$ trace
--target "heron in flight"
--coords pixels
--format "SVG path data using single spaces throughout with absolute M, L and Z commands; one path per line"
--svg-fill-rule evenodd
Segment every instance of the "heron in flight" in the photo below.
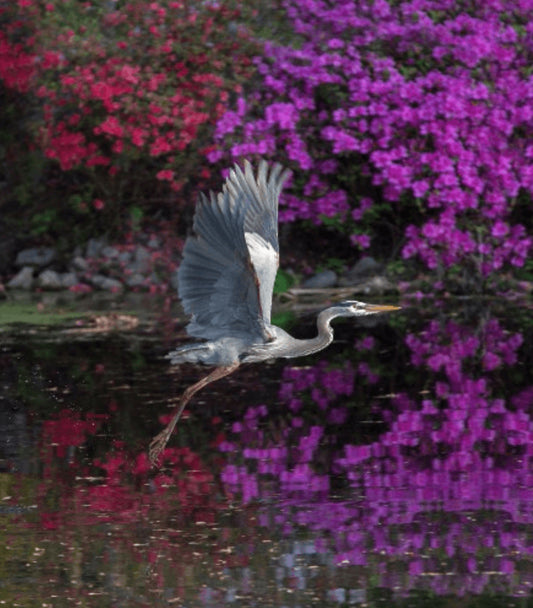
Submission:
M 308 355 L 324 349 L 334 340 L 330 322 L 337 317 L 357 317 L 399 309 L 395 306 L 368 304 L 351 300 L 338 303 L 320 312 L 317 321 L 318 335 L 311 339 L 297 339 L 271 323 L 273 287 L 279 263 L 278 229 L 278 200 L 283 184 L 290 174 L 278 164 L 270 166 L 262 160 L 255 175 L 249 162 L 245 162 L 244 170 L 235 165 L 218 195 L 201 196 L 195 212 L 193 224 L 194 235 L 187 238 L 178 272 L 178 290 L 185 312 L 193 316 L 186 329 L 190 336 L 205 340 L 180 347 L 167 355 L 173 365 L 188 362 L 214 366 L 214 370 L 184 391 L 169 424 L 150 444 L 149 455 L 152 464 L 156 464 L 187 404 L 195 393 L 207 385 L 232 373 L 243 363 L 259 362 L 279 358 L 292 358 Z

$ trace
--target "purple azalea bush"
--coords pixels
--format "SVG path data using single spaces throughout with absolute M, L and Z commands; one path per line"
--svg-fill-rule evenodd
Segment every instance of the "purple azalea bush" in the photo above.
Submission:
M 341 0 L 332 4 L 321 0 L 283 0 L 283 5 L 295 33 L 292 45 L 266 43 L 263 57 L 255 59 L 262 82 L 252 94 L 240 96 L 233 111 L 229 111 L 220 118 L 215 134 L 220 147 L 207 156 L 213 163 L 223 157 L 225 148 L 233 161 L 254 155 L 275 156 L 296 169 L 291 189 L 283 198 L 280 221 L 307 220 L 316 224 L 327 223 L 348 234 L 354 247 L 369 248 L 384 216 L 395 224 L 403 258 L 419 259 L 429 268 L 441 271 L 460 266 L 481 280 L 507 266 L 522 267 L 533 244 L 525 225 L 533 194 L 533 1 L 493 0 L 477 3 L 447 0 Z

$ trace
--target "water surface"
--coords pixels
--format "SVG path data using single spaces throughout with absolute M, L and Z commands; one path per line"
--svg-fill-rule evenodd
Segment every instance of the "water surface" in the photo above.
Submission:
M 210 607 L 227 606 L 532 606 L 533 573 L 533 424 L 532 330 L 530 305 L 490 300 L 407 302 L 401 312 L 357 324 L 342 320 L 335 324 L 337 340 L 329 349 L 312 357 L 245 366 L 234 375 L 208 387 L 195 398 L 167 448 L 160 470 L 151 469 L 145 452 L 150 439 L 162 428 L 182 391 L 206 370 L 190 365 L 170 369 L 163 355 L 184 339 L 183 321 L 166 301 L 144 298 L 136 302 L 69 303 L 36 301 L 33 323 L 2 325 L 0 336 L 0 606 L 158 606 Z M 300 337 L 313 335 L 313 316 L 278 314 L 289 323 L 284 327 Z M 74 307 L 78 311 L 53 327 L 45 314 Z

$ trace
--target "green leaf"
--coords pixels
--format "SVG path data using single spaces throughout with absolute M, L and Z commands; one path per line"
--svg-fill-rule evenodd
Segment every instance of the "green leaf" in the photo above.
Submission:
M 297 316 L 291 311 L 282 311 L 284 312 L 274 313 L 271 320 L 273 324 L 282 328 L 288 330 L 295 320 Z
M 283 293 L 287 291 L 294 285 L 295 281 L 294 277 L 286 271 L 279 269 L 276 277 L 273 290 L 274 294 L 279 294 Z

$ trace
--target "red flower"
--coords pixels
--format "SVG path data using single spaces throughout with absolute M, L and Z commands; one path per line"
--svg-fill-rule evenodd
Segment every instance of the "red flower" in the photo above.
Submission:
M 116 117 L 112 116 L 108 116 L 99 126 L 94 129 L 94 133 L 102 133 L 110 135 L 117 137 L 122 137 L 124 132 L 123 127 L 119 123 Z
M 157 173 L 156 175 L 157 179 L 162 180 L 166 180 L 171 181 L 174 177 L 174 171 L 167 169 L 166 170 L 162 170 Z
M 138 127 L 133 127 L 130 131 L 129 135 L 132 143 L 138 147 L 142 147 L 146 140 L 147 134 L 145 130 Z
M 171 151 L 172 147 L 166 139 L 166 138 L 159 136 L 154 141 L 150 147 L 150 151 L 149 152 L 151 156 L 158 156 Z
M 69 132 L 58 126 L 59 135 L 55 137 L 51 137 L 49 145 L 45 152 L 46 156 L 50 158 L 54 158 L 58 160 L 62 169 L 67 170 L 72 168 L 80 164 L 87 154 L 87 150 L 84 136 L 80 133 Z
M 112 95 L 112 90 L 107 82 L 97 82 L 91 85 L 90 90 L 92 96 L 97 99 L 103 100 L 107 100 L 111 99 Z
M 125 81 L 135 84 L 139 83 L 139 78 L 138 74 L 141 68 L 125 65 L 120 69 L 120 74 Z

